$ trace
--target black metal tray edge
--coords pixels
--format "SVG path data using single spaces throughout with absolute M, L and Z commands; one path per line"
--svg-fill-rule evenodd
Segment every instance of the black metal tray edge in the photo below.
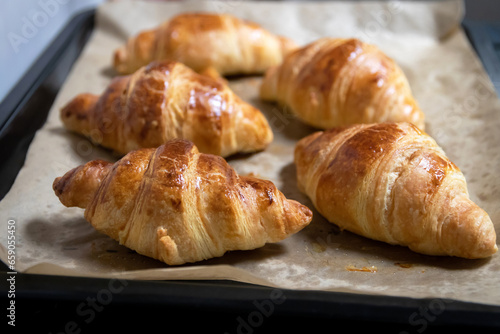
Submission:
M 463 19 L 462 26 L 466 35 L 481 61 L 489 77 L 492 82 L 498 96 L 500 96 L 500 22 L 486 22 L 469 19 Z
M 49 111 L 58 91 L 69 71 L 88 39 L 94 25 L 95 9 L 90 9 L 75 15 L 31 66 L 0 103 L 0 154 L 3 158 L 0 162 L 0 174 L 2 178 L 0 185 L 0 201 L 4 197 L 11 187 L 24 162 L 27 150 L 36 132 L 45 122 Z
M 500 329 L 500 308 L 448 299 L 425 298 L 419 299 L 403 297 L 377 296 L 352 293 L 280 289 L 225 280 L 209 281 L 149 281 L 25 274 L 16 274 L 16 302 L 21 317 L 27 314 L 33 319 L 38 318 L 51 330 L 63 329 L 67 321 L 74 321 L 89 329 L 100 323 L 117 320 L 126 321 L 137 318 L 153 320 L 165 317 L 177 321 L 192 320 L 183 329 L 214 329 L 229 332 L 251 332 L 275 329 L 292 329 L 305 324 L 316 332 L 324 329 L 325 324 L 347 325 L 350 331 L 373 329 L 384 329 L 391 332 L 404 333 L 431 333 L 454 329 L 480 329 L 482 333 Z M 86 323 L 90 316 L 91 300 L 96 305 L 94 315 L 100 317 L 98 322 Z M 58 317 L 47 320 L 57 310 Z M 2 281 L 11 276 L 2 273 Z
M 205 330 L 213 329 L 247 333 L 260 332 L 264 329 L 296 329 L 306 321 L 309 328 L 331 330 L 332 320 L 338 330 L 344 324 L 352 331 L 380 328 L 399 333 L 430 333 L 436 330 L 477 328 L 484 332 L 490 329 L 497 331 L 500 327 L 500 306 L 441 299 L 396 297 L 350 293 L 277 289 L 231 281 L 121 281 L 105 279 L 16 273 L 15 277 L 19 319 L 23 318 L 23 309 L 29 316 L 30 322 L 39 319 L 38 329 L 62 330 L 74 319 L 80 329 L 89 329 L 91 325 L 96 327 L 107 321 L 127 323 L 138 318 L 158 324 L 158 320 L 167 317 L 175 322 L 187 318 L 191 319 L 185 326 Z M 9 113 L 0 131 L 0 152 L 6 158 L 0 166 L 0 172 L 11 170 L 1 174 L 10 178 L 8 187 L 3 187 L 1 197 L 8 191 L 24 160 L 26 152 L 35 133 L 44 122 L 57 92 L 44 86 L 54 72 L 61 71 L 67 73 L 86 42 L 93 28 L 95 11 L 89 10 L 76 15 L 0 105 L 0 114 Z M 107 315 L 98 317 L 101 308 L 96 308 L 91 322 L 87 323 L 91 316 L 90 309 L 81 308 L 82 303 L 105 298 L 111 294 L 112 298 L 101 313 Z M 7 304 L 8 286 L 4 284 L 11 275 L 5 263 L 1 263 L 2 298 Z M 42 97 L 51 101 L 42 108 L 37 108 L 37 118 L 30 114 L 36 104 L 36 96 L 42 88 Z M 25 128 L 19 133 L 16 123 L 20 118 L 36 120 L 27 132 Z M 54 79 L 48 86 L 54 86 Z

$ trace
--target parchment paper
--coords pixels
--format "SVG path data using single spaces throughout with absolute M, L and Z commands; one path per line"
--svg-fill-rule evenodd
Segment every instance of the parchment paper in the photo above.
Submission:
M 489 79 L 459 25 L 463 14 L 463 7 L 460 1 L 422 2 L 317 2 L 215 2 L 144 3 L 136 2 L 107 3 L 98 8 L 95 31 L 59 93 L 46 123 L 33 140 L 25 164 L 10 191 L 0 203 L 1 220 L 0 253 L 2 261 L 7 262 L 7 221 L 12 218 L 16 223 L 16 271 L 28 273 L 138 279 L 228 279 L 283 288 L 324 290 L 421 298 L 450 298 L 458 300 L 500 305 L 500 253 L 484 261 L 420 255 L 405 248 L 374 241 L 346 232 L 341 232 L 317 213 L 308 198 L 297 190 L 292 148 L 299 139 L 316 130 L 303 125 L 285 110 L 259 100 L 258 92 L 261 76 L 230 79 L 230 85 L 237 94 L 263 111 L 274 129 L 275 139 L 268 149 L 257 154 L 228 158 L 229 163 L 241 174 L 251 173 L 273 181 L 286 196 L 309 206 L 314 212 L 313 222 L 302 231 L 284 241 L 251 251 L 236 251 L 219 258 L 188 265 L 173 267 L 135 253 L 95 230 L 83 219 L 83 209 L 64 207 L 53 193 L 52 182 L 71 168 L 96 158 L 115 160 L 107 151 L 91 145 L 88 140 L 65 131 L 59 119 L 59 109 L 79 92 L 101 93 L 115 74 L 111 66 L 112 51 L 142 29 L 151 28 L 181 11 L 200 10 L 230 13 L 256 22 L 273 32 L 290 37 L 302 45 L 324 36 L 355 37 L 377 45 L 400 64 L 407 76 L 416 97 L 427 117 L 427 130 L 461 169 L 467 178 L 471 198 L 487 211 L 500 233 L 500 178 L 496 175 L 500 164 L 500 104 Z

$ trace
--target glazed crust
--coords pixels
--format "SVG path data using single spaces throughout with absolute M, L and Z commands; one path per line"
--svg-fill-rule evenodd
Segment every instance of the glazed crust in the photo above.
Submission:
M 195 146 L 189 141 L 177 139 L 168 142 L 156 149 L 143 149 L 131 152 L 113 164 L 100 161 L 92 161 L 68 172 L 54 181 L 53 188 L 64 206 L 76 206 L 85 209 L 85 217 L 95 229 L 109 236 L 141 254 L 175 265 L 222 256 L 226 251 L 258 248 L 269 242 L 278 242 L 297 232 L 309 224 L 313 213 L 306 207 L 295 201 L 286 199 L 271 181 L 251 177 L 239 176 L 222 157 L 208 154 L 200 154 Z
M 407 246 L 415 252 L 432 255 L 448 255 L 466 258 L 482 258 L 490 256 L 497 251 L 495 228 L 486 212 L 470 200 L 464 175 L 446 156 L 433 139 L 410 123 L 395 123 L 361 124 L 314 133 L 298 142 L 295 152 L 295 158 L 299 188 L 309 196 L 317 209 L 326 219 L 342 228 L 366 237 L 392 244 Z
M 424 131 L 424 115 L 412 95 L 409 84 L 404 73 L 396 63 L 375 46 L 353 39 L 322 38 L 288 54 L 282 64 L 271 68 L 267 71 L 260 90 L 260 95 L 263 100 L 274 101 L 287 107 L 304 122 L 320 129 L 326 129 L 360 123 L 396 122 L 409 121 Z
M 115 51 L 114 56 L 114 67 L 120 74 L 129 74 L 152 61 L 168 59 L 178 61 L 198 72 L 208 68 L 213 68 L 223 76 L 227 75 L 261 73 L 271 66 L 277 65 L 283 60 L 283 55 L 296 47 L 294 42 L 287 38 L 274 35 L 253 22 L 245 21 L 227 14 L 197 13 L 185 13 L 176 16 L 160 25 L 155 29 L 144 31 L 129 39 L 125 45 Z
M 272 131 L 264 115 L 258 110 L 235 95 L 223 81 L 196 73 L 181 63 L 170 61 L 160 61 L 151 63 L 129 76 L 121 76 L 114 78 L 103 94 L 99 96 L 85 93 L 79 95 L 61 109 L 61 118 L 66 128 L 89 137 L 93 142 L 114 150 L 119 153 L 124 154 L 136 149 L 157 147 L 170 139 L 179 138 L 187 139 L 195 143 L 201 152 L 220 155 L 225 157 L 240 152 L 252 152 L 264 149 L 273 139 Z

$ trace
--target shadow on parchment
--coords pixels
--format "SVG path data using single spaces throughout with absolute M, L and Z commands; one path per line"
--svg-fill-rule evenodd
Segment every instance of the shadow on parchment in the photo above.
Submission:
M 122 76 L 122 74 L 121 74 L 115 70 L 115 68 L 111 65 L 105 67 L 100 70 L 100 74 L 107 78 L 112 79 L 119 76 Z
M 48 129 L 51 133 L 59 136 L 64 137 L 67 142 L 65 149 L 70 152 L 74 153 L 80 157 L 84 161 L 88 161 L 92 160 L 101 159 L 112 162 L 116 161 L 124 155 L 114 152 L 114 151 L 92 143 L 90 140 L 82 135 L 72 132 L 62 127 L 57 128 L 52 128 Z
M 320 131 L 320 129 L 310 126 L 304 123 L 285 106 L 281 106 L 275 103 L 264 101 L 258 98 L 255 98 L 248 101 L 250 103 L 264 114 L 276 137 L 277 133 L 278 134 L 292 140 L 297 141 L 315 132 Z
M 238 251 L 230 251 L 221 257 L 206 260 L 177 266 L 171 266 L 160 261 L 140 254 L 126 247 L 104 234 L 97 231 L 83 218 L 64 220 L 55 218 L 50 220 L 36 219 L 27 222 L 24 237 L 28 244 L 33 245 L 38 249 L 49 250 L 44 254 L 46 263 L 54 260 L 68 262 L 79 262 L 77 270 L 86 270 L 108 272 L 126 271 L 167 268 L 176 268 L 201 265 L 235 265 L 239 263 L 262 261 L 266 258 L 281 254 L 285 251 L 280 244 L 268 244 L 263 247 L 254 250 Z M 30 252 L 30 256 L 37 257 L 41 253 Z
M 65 220 L 49 220 L 37 219 L 27 222 L 24 238 L 31 244 L 41 249 L 47 250 L 46 258 L 46 262 L 57 261 L 63 261 L 69 263 L 78 263 L 77 270 L 84 270 L 110 272 L 136 270 L 158 268 L 163 268 L 167 265 L 159 261 L 141 255 L 121 245 L 116 241 L 109 237 L 97 231 L 83 218 Z

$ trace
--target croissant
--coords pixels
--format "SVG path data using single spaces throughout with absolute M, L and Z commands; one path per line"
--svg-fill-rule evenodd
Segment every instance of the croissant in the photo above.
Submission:
M 321 38 L 287 55 L 281 65 L 268 68 L 260 88 L 260 97 L 266 101 L 276 102 L 281 105 L 285 106 L 303 122 L 316 128 L 323 129 L 361 123 L 398 122 L 411 122 L 423 131 L 425 127 L 424 115 L 413 96 L 408 82 L 403 71 L 394 61 L 373 45 L 364 43 L 357 39 Z
M 341 228 L 369 238 L 396 245 L 407 246 L 415 252 L 431 255 L 446 255 L 472 259 L 489 257 L 497 251 L 495 230 L 492 221 L 486 212 L 470 200 L 465 178 L 459 168 L 448 159 L 443 151 L 431 137 L 409 122 L 391 123 L 359 124 L 316 132 L 300 140 L 295 147 L 294 159 L 297 169 L 298 188 L 308 195 L 320 214 Z
M 223 76 L 227 75 L 261 73 L 271 66 L 279 64 L 282 60 L 284 55 L 297 46 L 291 39 L 272 34 L 255 23 L 242 20 L 227 14 L 197 13 L 185 13 L 176 16 L 160 25 L 154 29 L 143 31 L 128 40 L 126 44 L 115 51 L 113 63 L 116 70 L 123 74 L 129 74 L 152 61 L 167 59 L 178 61 L 198 72 L 208 68 L 213 68 Z
M 222 256 L 226 251 L 255 249 L 269 242 L 278 242 L 297 232 L 309 224 L 313 214 L 307 207 L 285 197 L 272 182 L 248 176 L 239 176 L 221 156 L 200 153 L 191 142 L 181 139 L 174 139 L 155 149 L 142 149 L 130 152 L 114 164 L 99 160 L 95 160 L 73 169 L 54 180 L 53 189 L 64 206 L 85 208 L 84 216 L 94 228 L 141 254 L 160 260 L 170 265 L 177 265 Z
M 266 118 L 260 111 L 234 94 L 224 82 L 195 72 L 180 63 L 172 61 L 157 61 L 143 67 L 131 75 L 115 77 L 101 96 L 85 93 L 77 96 L 61 109 L 61 119 L 67 129 L 87 136 L 94 142 L 122 154 L 141 148 L 155 148 L 174 138 L 182 138 L 194 142 L 201 152 L 220 155 L 224 157 L 240 152 L 252 152 L 264 149 L 273 139 L 273 134 Z

